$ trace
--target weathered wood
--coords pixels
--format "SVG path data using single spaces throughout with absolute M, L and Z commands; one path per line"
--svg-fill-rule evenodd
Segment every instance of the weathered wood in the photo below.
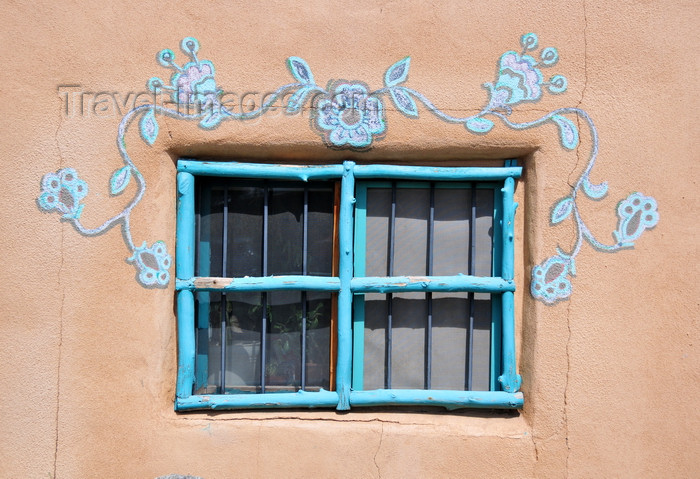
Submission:
M 523 404 L 523 393 L 510 393 L 499 391 L 462 391 L 381 389 L 368 391 L 352 391 L 350 395 L 350 403 L 352 407 L 367 406 L 410 406 L 415 405 L 444 407 L 450 410 L 462 408 L 521 408 Z
M 501 293 L 515 290 L 515 285 L 513 281 L 507 281 L 501 278 L 491 277 L 481 277 L 462 275 L 455 276 L 434 276 L 430 277 L 412 276 L 380 277 L 372 277 L 354 278 L 351 282 L 351 288 L 354 293 L 368 293 L 372 292 L 379 293 L 410 292 L 453 292 L 458 291 L 471 292 Z
M 340 279 L 333 277 L 324 277 L 292 275 L 284 276 L 254 277 L 232 278 L 208 277 L 195 277 L 188 280 L 176 280 L 176 290 L 233 292 L 295 290 L 304 291 L 338 291 L 340 287 Z
M 359 178 L 371 178 L 390 179 L 436 181 L 446 180 L 453 181 L 485 181 L 502 180 L 506 178 L 519 178 L 522 173 L 522 167 L 438 167 L 416 166 L 384 165 L 357 165 L 354 170 L 354 177 Z

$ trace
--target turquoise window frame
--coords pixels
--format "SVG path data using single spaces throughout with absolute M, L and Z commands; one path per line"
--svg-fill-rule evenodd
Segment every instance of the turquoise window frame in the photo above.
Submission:
M 178 368 L 175 407 L 177 411 L 211 409 L 332 407 L 343 410 L 364 406 L 440 406 L 449 409 L 468 408 L 521 408 L 524 396 L 519 390 L 521 380 L 516 371 L 515 353 L 514 280 L 514 217 L 516 205 L 513 200 L 515 182 L 523 170 L 509 159 L 503 167 L 442 167 L 379 165 L 358 165 L 351 161 L 338 165 L 304 166 L 225 162 L 210 162 L 182 159 L 177 164 L 177 217 L 176 278 L 178 339 Z M 194 387 L 203 380 L 195 369 L 196 360 L 195 293 L 211 291 L 223 292 L 246 291 L 264 292 L 278 290 L 308 290 L 335 292 L 338 297 L 336 390 L 285 392 L 258 394 L 193 394 Z M 339 216 L 339 275 L 335 277 L 293 276 L 273 276 L 253 278 L 229 278 L 217 280 L 195 276 L 195 180 L 199 176 L 306 181 L 313 180 L 341 180 Z M 388 389 L 364 390 L 353 388 L 353 348 L 359 348 L 357 335 L 353 336 L 353 303 L 363 292 L 438 291 L 491 292 L 495 304 L 500 306 L 500 314 L 493 314 L 492 350 L 497 352 L 495 358 L 490 391 L 468 391 Z M 496 190 L 494 221 L 494 271 L 500 271 L 500 276 L 480 277 L 463 275 L 424 278 L 402 277 L 367 278 L 354 275 L 355 264 L 354 257 L 356 182 L 378 180 L 450 182 L 502 182 L 502 188 Z

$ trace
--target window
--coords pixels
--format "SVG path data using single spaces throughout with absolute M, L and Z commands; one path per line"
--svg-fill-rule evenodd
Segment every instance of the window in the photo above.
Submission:
M 178 317 L 178 376 L 176 409 L 292 407 L 335 407 L 342 410 L 363 406 L 394 405 L 436 405 L 451 409 L 465 407 L 521 407 L 520 378 L 515 372 L 513 293 L 513 188 L 521 169 L 510 160 L 500 168 L 459 168 L 345 164 L 317 166 L 295 166 L 182 160 L 178 161 L 177 291 Z

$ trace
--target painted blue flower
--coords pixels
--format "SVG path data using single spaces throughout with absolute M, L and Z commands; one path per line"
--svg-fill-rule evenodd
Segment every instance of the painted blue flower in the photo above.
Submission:
M 57 171 L 56 173 L 48 173 L 42 178 L 41 187 L 42 192 L 38 199 L 38 204 L 40 208 L 46 211 L 56 210 L 63 214 L 63 218 L 68 219 L 76 219 L 80 217 L 84 205 L 79 202 L 88 194 L 88 187 L 86 182 L 79 179 L 76 170 L 70 168 L 66 168 Z
M 519 54 L 513 51 L 508 51 L 501 56 L 499 64 L 499 76 L 496 84 L 492 86 L 491 101 L 491 106 L 497 108 L 516 104 L 525 101 L 538 101 L 542 93 L 541 86 L 543 79 L 541 71 L 537 67 L 538 63 L 532 56 Z
M 561 300 L 567 299 L 572 294 L 572 285 L 567 275 L 575 276 L 574 259 L 560 255 L 556 255 L 549 258 L 539 265 L 533 267 L 531 282 L 531 294 L 536 298 L 548 304 L 553 304 Z
M 316 119 L 316 123 L 330 145 L 340 147 L 366 148 L 372 143 L 374 135 L 381 135 L 386 131 L 383 104 L 377 97 L 369 96 L 367 88 L 363 84 L 343 82 L 337 85 L 331 98 L 321 99 L 318 103 L 318 113 Z
M 173 94 L 174 100 L 180 104 L 195 103 L 199 103 L 204 104 L 209 99 L 216 96 L 217 90 L 216 82 L 214 78 L 214 65 L 209 61 L 202 61 L 197 63 L 193 62 L 188 63 L 183 67 L 182 72 L 175 73 L 171 80 L 172 86 L 176 88 Z
M 149 248 L 144 240 L 142 247 L 136 247 L 132 256 L 126 260 L 134 264 L 138 272 L 138 281 L 145 286 L 152 286 L 163 287 L 168 284 L 170 277 L 168 270 L 171 264 L 171 258 L 167 251 L 167 245 L 162 241 L 157 241 Z
M 645 230 L 653 228 L 658 223 L 659 217 L 657 209 L 657 204 L 654 198 L 645 196 L 639 193 L 635 193 L 619 203 L 617 211 L 619 219 L 617 230 L 613 233 L 617 241 L 623 246 L 632 246 L 635 240 L 638 239 Z

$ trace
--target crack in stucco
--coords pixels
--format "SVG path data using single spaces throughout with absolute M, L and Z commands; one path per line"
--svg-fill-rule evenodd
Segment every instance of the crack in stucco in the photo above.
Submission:
M 61 292 L 61 300 L 59 312 L 59 331 L 57 350 L 56 389 L 56 395 L 54 445 L 54 450 L 52 479 L 57 478 L 57 465 L 59 442 L 59 427 L 60 405 L 60 384 L 61 370 L 62 350 L 63 320 L 65 301 L 65 289 L 61 287 L 61 280 L 64 264 L 64 247 L 65 237 L 63 224 L 59 224 L 60 232 L 60 262 L 56 279 L 57 285 Z M 60 108 L 58 123 L 54 136 L 59 163 L 59 169 L 63 168 L 63 157 L 60 144 L 59 135 L 63 121 Z
M 583 22 L 584 20 L 582 37 L 584 42 L 583 49 L 583 87 L 581 91 L 581 96 L 576 107 L 580 109 L 584 99 L 588 84 L 588 53 L 587 40 L 588 20 L 586 6 L 586 0 L 582 0 Z M 572 189 L 575 186 L 571 179 L 572 177 L 579 178 L 575 173 L 578 169 L 581 160 L 580 153 L 580 141 L 576 148 L 576 162 L 568 176 L 567 182 Z M 576 119 L 578 131 L 581 132 L 581 119 L 580 115 L 576 115 Z
M 568 334 L 566 345 L 566 357 L 567 367 L 564 392 L 564 421 L 565 443 L 566 447 L 565 468 L 566 477 L 569 477 L 569 461 L 571 449 L 569 442 L 568 404 L 569 400 L 569 389 L 571 369 L 571 358 L 570 354 L 571 340 L 571 323 L 570 319 L 571 313 L 571 302 L 569 302 L 567 306 L 566 322 Z
M 198 422 L 202 421 L 209 422 L 215 422 L 230 421 L 243 422 L 247 421 L 257 423 L 261 422 L 287 420 L 309 422 L 316 422 L 359 423 L 369 424 L 370 423 L 393 424 L 404 426 L 420 426 L 434 428 L 435 424 L 416 422 L 409 422 L 401 420 L 394 420 L 378 418 L 366 419 L 319 417 L 312 418 L 300 416 L 268 416 L 251 418 L 247 417 L 225 417 L 218 415 L 212 417 L 182 417 L 181 420 Z M 521 434 L 473 434 L 473 436 L 486 437 L 495 437 L 507 439 L 520 439 L 524 436 Z M 455 432 L 456 437 L 461 435 Z
M 377 457 L 381 448 L 383 440 L 384 430 L 384 425 L 382 421 L 381 424 L 381 428 L 379 442 L 377 449 L 373 457 L 373 461 L 376 468 L 378 477 L 381 479 L 381 471 L 378 463 L 377 462 Z

